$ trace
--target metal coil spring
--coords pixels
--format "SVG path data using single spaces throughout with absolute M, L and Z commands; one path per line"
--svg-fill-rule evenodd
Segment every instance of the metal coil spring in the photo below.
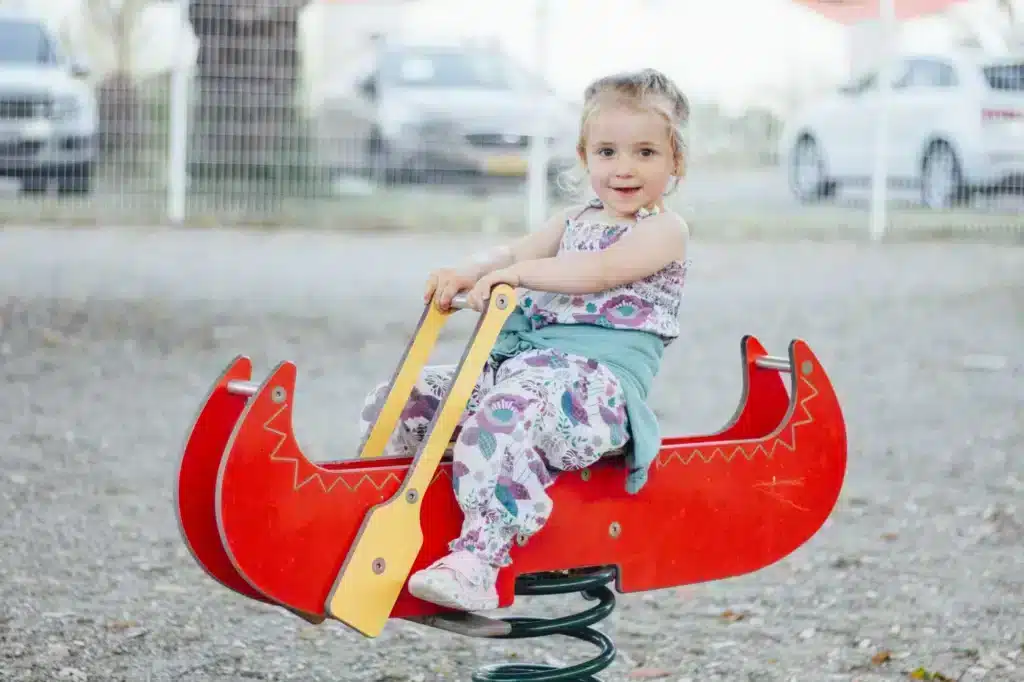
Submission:
M 520 617 L 502 619 L 511 626 L 511 632 L 496 639 L 522 639 L 561 635 L 591 643 L 600 650 L 596 656 L 584 662 L 562 668 L 541 664 L 498 664 L 485 667 L 471 675 L 474 682 L 600 682 L 594 675 L 610 666 L 616 657 L 616 648 L 609 637 L 591 626 L 609 617 L 616 604 L 614 593 L 606 585 L 615 579 L 616 568 L 605 568 L 568 572 L 542 573 L 519 577 L 515 587 L 515 595 L 534 596 L 579 593 L 586 599 L 599 601 L 596 605 L 579 613 L 552 619 Z

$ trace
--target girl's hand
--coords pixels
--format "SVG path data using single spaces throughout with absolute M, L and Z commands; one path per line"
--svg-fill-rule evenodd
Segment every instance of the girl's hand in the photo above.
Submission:
M 471 276 L 462 271 L 450 268 L 441 268 L 430 273 L 427 282 L 424 295 L 424 303 L 429 302 L 433 297 L 439 309 L 443 311 L 449 310 L 452 298 L 459 293 L 471 289 L 476 281 Z
M 520 277 L 514 265 L 509 267 L 496 270 L 480 278 L 472 288 L 467 296 L 469 306 L 478 312 L 483 312 L 492 289 L 496 285 L 504 283 L 514 287 L 520 286 Z

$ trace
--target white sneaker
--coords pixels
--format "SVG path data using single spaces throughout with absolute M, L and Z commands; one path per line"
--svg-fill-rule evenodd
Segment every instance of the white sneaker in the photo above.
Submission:
M 499 602 L 496 586 L 498 569 L 488 564 L 469 552 L 459 550 L 435 562 L 428 567 L 413 574 L 408 581 L 408 591 L 416 598 L 448 608 L 467 612 L 491 610 L 497 608 Z

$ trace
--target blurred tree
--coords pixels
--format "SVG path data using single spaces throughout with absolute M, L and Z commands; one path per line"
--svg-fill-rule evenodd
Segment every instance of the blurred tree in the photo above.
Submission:
M 201 173 L 216 169 L 218 175 L 235 174 L 266 176 L 285 166 L 295 166 L 305 138 L 298 131 L 300 118 L 296 110 L 296 92 L 299 82 L 298 18 L 300 12 L 310 0 L 190 0 L 189 19 L 200 46 L 196 71 L 197 96 L 190 166 Z
M 1018 50 L 1024 49 L 1024 3 L 1019 0 L 998 0 L 998 6 L 1000 10 L 1005 16 L 1007 20 L 1007 38 L 1010 48 Z
M 111 37 L 116 57 L 115 68 L 101 80 L 97 87 L 100 144 L 104 151 L 122 150 L 133 159 L 138 150 L 141 130 L 142 106 L 133 75 L 132 55 L 134 34 L 140 16 L 148 4 L 148 0 L 84 0 L 84 10 L 92 23 Z

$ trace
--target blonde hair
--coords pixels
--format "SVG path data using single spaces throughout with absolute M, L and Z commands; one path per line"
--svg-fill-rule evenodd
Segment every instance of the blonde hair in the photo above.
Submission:
M 686 134 L 690 113 L 689 100 L 672 80 L 658 70 L 647 68 L 639 71 L 612 74 L 593 81 L 584 91 L 584 103 L 580 123 L 577 153 L 582 158 L 585 154 L 587 125 L 593 116 L 607 106 L 626 106 L 636 110 L 653 112 L 663 117 L 668 127 L 677 182 L 686 172 Z

